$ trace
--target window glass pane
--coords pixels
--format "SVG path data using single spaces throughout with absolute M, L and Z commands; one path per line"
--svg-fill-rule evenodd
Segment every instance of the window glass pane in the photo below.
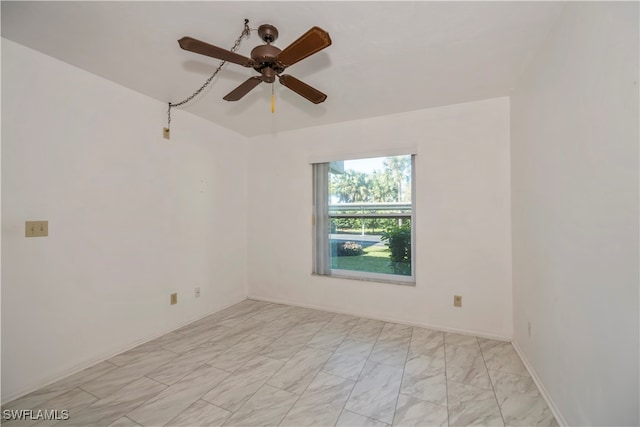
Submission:
M 328 173 L 329 182 L 330 266 L 332 270 L 346 270 L 360 272 L 389 274 L 403 276 L 412 276 L 411 260 L 412 222 L 412 155 L 353 160 L 332 163 Z

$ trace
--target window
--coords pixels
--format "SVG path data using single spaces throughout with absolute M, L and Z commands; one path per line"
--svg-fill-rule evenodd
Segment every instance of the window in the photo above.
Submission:
M 414 251 L 414 190 L 413 186 L 414 156 L 404 155 L 318 163 L 313 165 L 314 197 L 314 274 L 405 283 L 415 283 L 415 266 L 412 262 Z

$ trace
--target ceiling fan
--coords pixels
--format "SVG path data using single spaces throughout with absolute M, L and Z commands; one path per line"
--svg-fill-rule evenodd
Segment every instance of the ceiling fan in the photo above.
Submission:
M 313 27 L 288 46 L 282 50 L 272 45 L 278 36 L 278 30 L 273 25 L 265 24 L 258 28 L 259 37 L 267 44 L 256 46 L 251 52 L 251 59 L 236 53 L 198 40 L 190 37 L 183 37 L 178 41 L 181 48 L 185 50 L 241 65 L 248 68 L 252 68 L 260 73 L 260 76 L 253 76 L 241 84 L 222 99 L 229 101 L 237 101 L 243 97 L 262 82 L 273 83 L 277 76 L 281 84 L 315 104 L 325 101 L 327 96 L 323 93 L 292 76 L 287 74 L 282 74 L 286 68 L 310 56 L 331 45 L 331 40 L 328 33 L 319 27 Z

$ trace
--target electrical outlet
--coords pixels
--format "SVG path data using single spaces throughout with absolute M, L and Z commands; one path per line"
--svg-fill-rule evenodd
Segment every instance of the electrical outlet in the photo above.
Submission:
M 172 305 L 177 304 L 177 293 L 172 293 L 170 296 L 170 304 Z
M 48 236 L 48 221 L 25 221 L 25 237 L 44 237 Z
M 200 287 L 196 287 L 194 293 L 196 298 L 199 298 L 201 294 L 200 291 Z
M 163 138 L 166 139 L 170 139 L 170 129 L 165 127 L 164 129 L 163 127 Z
M 461 307 L 462 305 L 462 296 L 456 295 L 454 295 L 454 301 L 453 303 L 454 307 Z

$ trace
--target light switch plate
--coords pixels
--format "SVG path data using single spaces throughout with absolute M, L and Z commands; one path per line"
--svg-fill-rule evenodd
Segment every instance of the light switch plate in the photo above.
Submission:
M 25 237 L 44 237 L 48 236 L 48 221 L 25 221 Z

